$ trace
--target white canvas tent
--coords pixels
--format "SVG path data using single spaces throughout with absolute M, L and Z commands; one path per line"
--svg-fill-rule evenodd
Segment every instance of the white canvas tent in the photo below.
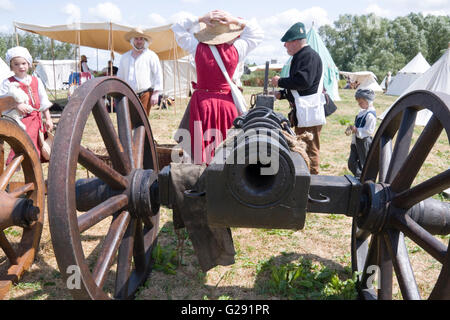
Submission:
M 425 72 L 431 67 L 420 52 L 416 56 L 395 75 L 390 83 L 386 92 L 387 95 L 402 95 L 409 86 L 416 80 Z
M 450 94 L 450 47 L 439 60 L 434 63 L 432 67 L 427 70 L 424 74 L 417 79 L 403 92 L 402 96 L 412 91 L 417 90 L 426 90 L 443 92 L 449 94 Z M 430 118 L 431 116 L 431 112 L 427 110 L 422 110 L 417 113 L 416 124 L 418 125 L 425 126 Z M 378 118 L 383 119 L 392 106 L 389 106 Z
M 351 82 L 358 82 L 359 84 L 358 89 L 370 89 L 374 91 L 375 92 L 381 92 L 383 91 L 379 84 L 377 82 L 377 78 L 373 72 L 367 71 L 351 72 L 341 71 L 338 73 L 349 78 Z
M 35 75 L 41 79 L 45 86 L 49 90 L 61 90 L 64 86 L 64 82 L 68 81 L 71 73 L 77 70 L 77 60 L 39 60 L 35 70 Z
M 13 73 L 5 62 L 0 58 L 0 82 L 9 77 L 12 75 L 13 75 Z
M 163 91 L 166 96 L 177 98 L 175 97 L 185 98 L 189 97 L 189 93 L 192 89 L 191 88 L 191 81 L 196 81 L 196 73 L 195 64 L 192 56 L 190 55 L 178 60 L 165 60 L 161 61 L 161 64 L 163 72 Z
M 308 45 L 312 48 L 318 53 L 321 58 L 323 67 L 323 83 L 324 87 L 332 100 L 339 101 L 341 100 L 338 90 L 339 75 L 339 71 L 322 39 L 316 31 L 312 26 L 307 35 L 307 41 Z

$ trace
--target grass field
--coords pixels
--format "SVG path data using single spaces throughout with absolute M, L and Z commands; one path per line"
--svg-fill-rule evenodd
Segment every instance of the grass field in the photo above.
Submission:
M 355 298 L 354 279 L 351 270 L 350 240 L 352 219 L 343 215 L 308 213 L 304 230 L 288 230 L 231 228 L 236 252 L 235 264 L 228 266 L 217 266 L 205 274 L 201 271 L 191 243 L 185 230 L 178 235 L 185 239 L 182 257 L 177 255 L 177 235 L 174 231 L 171 211 L 163 206 L 160 211 L 160 230 L 155 268 L 145 284 L 138 292 L 137 299 L 320 299 L 330 298 L 351 299 Z M 34 299 L 39 300 L 72 299 L 59 273 L 53 251 L 47 217 L 46 218 L 39 251 L 32 267 L 23 277 L 20 283 L 13 287 L 7 298 L 12 299 Z M 321 135 L 321 175 L 340 176 L 350 173 L 346 166 L 352 139 L 344 134 L 346 126 L 353 121 L 359 109 L 354 98 L 354 90 L 340 90 L 341 101 L 337 101 L 338 110 L 328 118 Z M 187 103 L 187 99 L 177 99 L 177 103 L 168 110 L 152 110 L 149 119 L 155 140 L 160 144 L 173 144 L 172 136 L 181 119 Z M 442 266 L 414 243 L 407 240 L 409 254 L 423 297 L 427 297 Z M 416 183 L 450 168 L 450 149 L 447 137 L 443 132 L 419 174 Z M 101 244 L 101 235 L 105 234 L 110 222 L 108 219 L 83 234 L 85 255 L 95 257 Z M 398 98 L 378 93 L 374 105 L 379 115 Z M 92 130 L 84 139 L 82 144 L 94 148 L 98 147 L 96 130 Z M 286 115 L 289 109 L 286 101 L 276 101 L 275 110 Z M 261 88 L 245 87 L 246 100 L 250 102 L 250 95 L 261 92 Z M 395 285 L 393 298 L 401 300 L 401 294 Z M 9 237 L 17 237 L 15 229 L 9 229 Z M 5 260 L 0 251 L 0 272 Z M 448 246 L 448 236 L 438 238 Z M 86 129 L 91 130 L 90 126 L 95 127 L 91 118 Z M 47 175 L 48 164 L 43 164 L 44 174 Z M 181 264 L 176 264 L 181 259 Z

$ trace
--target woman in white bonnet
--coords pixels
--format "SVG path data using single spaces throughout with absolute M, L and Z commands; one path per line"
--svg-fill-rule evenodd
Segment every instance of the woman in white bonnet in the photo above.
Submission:
M 6 62 L 14 73 L 14 75 L 4 80 L 0 85 L 0 97 L 5 96 L 13 96 L 16 102 L 15 109 L 4 112 L 5 116 L 9 113 L 19 115 L 15 120 L 21 122 L 23 127 L 31 138 L 39 155 L 41 155 L 38 140 L 40 130 L 44 133 L 53 129 L 53 124 L 49 110 L 52 104 L 49 100 L 43 84 L 40 79 L 28 74 L 32 64 L 32 58 L 28 50 L 20 45 L 9 49 L 6 54 Z M 7 164 L 12 160 L 15 152 L 11 152 L 7 160 Z M 45 124 L 43 125 L 41 113 L 45 116 Z M 41 162 L 46 160 L 41 157 Z

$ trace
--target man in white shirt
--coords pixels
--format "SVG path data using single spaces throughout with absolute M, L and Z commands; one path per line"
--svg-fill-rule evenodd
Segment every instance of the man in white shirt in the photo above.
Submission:
M 152 50 L 148 49 L 152 39 L 141 30 L 137 28 L 125 34 L 125 39 L 130 42 L 132 49 L 124 54 L 121 58 L 117 76 L 128 83 L 137 94 L 140 99 L 145 111 L 148 117 L 152 106 L 158 103 L 159 94 L 162 90 L 163 83 L 162 68 L 158 56 Z

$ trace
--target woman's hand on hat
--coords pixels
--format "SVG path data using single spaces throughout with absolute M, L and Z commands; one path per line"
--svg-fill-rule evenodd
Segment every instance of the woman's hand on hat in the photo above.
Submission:
M 221 24 L 228 25 L 233 23 L 234 24 L 242 25 L 241 21 L 234 17 L 229 13 L 225 11 L 219 10 L 212 10 L 214 11 L 209 12 L 199 19 L 199 22 L 202 22 L 209 26 L 214 26 L 213 22 L 217 22 Z

